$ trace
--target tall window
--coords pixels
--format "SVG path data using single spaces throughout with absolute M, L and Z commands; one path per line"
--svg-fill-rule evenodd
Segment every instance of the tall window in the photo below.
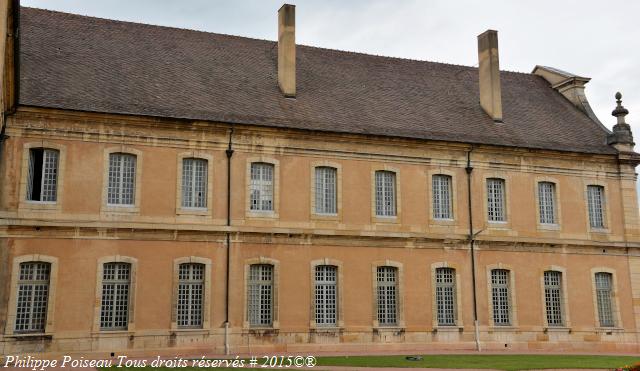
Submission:
M 266 264 L 255 264 L 250 266 L 249 272 L 248 293 L 248 303 L 247 305 L 249 322 L 251 326 L 271 326 L 273 322 L 273 266 Z
M 204 287 L 204 279 L 205 265 L 197 263 L 184 263 L 179 265 L 179 274 L 177 312 L 177 325 L 180 327 L 202 327 L 203 311 Z
M 613 305 L 613 299 L 612 301 L 613 291 L 612 293 L 613 281 L 612 274 L 605 272 L 597 272 L 595 276 L 597 303 L 600 326 L 605 327 L 614 327 L 615 325 Z
M 381 266 L 377 268 L 377 314 L 379 326 L 390 326 L 397 325 L 398 321 L 397 320 L 397 295 L 398 291 L 397 276 L 397 268 L 388 266 Z
M 337 267 L 329 265 L 321 265 L 315 267 L 315 321 L 318 326 L 335 326 L 337 323 Z
M 183 158 L 182 175 L 182 207 L 189 208 L 207 208 L 207 183 L 208 161 L 204 159 L 192 158 Z
M 136 156 L 131 154 L 123 153 L 111 153 L 109 156 L 108 193 L 108 205 L 135 205 L 136 160 Z
M 57 150 L 42 148 L 33 148 L 29 150 L 29 164 L 27 186 L 27 200 L 31 201 L 52 202 L 56 202 L 57 198 L 58 169 L 59 153 Z
M 396 173 L 389 171 L 375 171 L 375 194 L 376 216 L 389 217 L 396 216 Z
M 274 165 L 266 163 L 252 163 L 251 166 L 250 201 L 250 210 L 255 211 L 273 211 L 274 179 Z
M 562 273 L 557 271 L 544 271 L 544 288 L 546 312 L 547 322 L 549 326 L 563 326 L 562 294 Z
M 504 179 L 494 178 L 488 178 L 486 182 L 487 188 L 487 216 L 489 221 L 502 222 L 506 220 L 505 203 L 505 183 Z
M 315 167 L 315 212 L 318 214 L 337 214 L 337 169 L 330 167 Z
M 510 272 L 508 270 L 500 269 L 495 269 L 491 271 L 492 297 L 493 318 L 495 326 L 507 326 L 511 325 L 510 310 L 510 297 L 509 276 Z
M 556 208 L 555 204 L 556 200 L 555 190 L 556 188 L 554 183 L 550 182 L 538 182 L 538 195 L 540 223 L 543 224 L 556 224 Z
M 595 185 L 589 185 L 587 188 L 588 206 L 589 218 L 590 222 L 590 226 L 594 228 L 605 228 L 604 219 L 604 214 L 603 210 L 604 200 L 604 187 Z
M 432 180 L 432 189 L 433 219 L 452 219 L 452 198 L 451 185 L 452 181 L 450 176 L 438 174 L 439 175 L 433 175 Z
M 129 299 L 131 276 L 131 265 L 127 263 L 119 263 L 113 262 L 111 263 L 105 263 L 103 267 L 102 288 L 101 317 L 100 317 L 101 329 L 110 330 L 127 329 L 128 323 Z
M 19 265 L 19 275 L 17 295 L 17 307 L 15 323 L 15 332 L 44 332 L 45 330 L 50 278 L 50 264 L 43 262 L 26 262 Z
M 435 272 L 436 274 L 435 280 L 436 284 L 435 290 L 437 309 L 437 318 L 439 326 L 452 326 L 456 324 L 456 292 L 455 269 L 451 268 L 437 268 Z

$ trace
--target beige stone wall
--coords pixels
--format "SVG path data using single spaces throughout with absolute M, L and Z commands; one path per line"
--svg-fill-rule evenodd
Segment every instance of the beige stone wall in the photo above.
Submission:
M 468 233 L 468 210 L 465 165 L 469 145 L 275 130 L 235 126 L 233 135 L 231 227 L 226 227 L 226 190 L 228 125 L 22 109 L 8 124 L 0 186 L 0 278 L 11 277 L 13 258 L 37 253 L 59 259 L 52 338 L 16 341 L 16 336 L 0 335 L 0 352 L 92 352 L 107 351 L 149 352 L 177 347 L 184 351 L 203 348 L 222 352 L 224 343 L 226 232 L 232 233 L 230 322 L 232 351 L 372 349 L 391 344 L 389 349 L 473 348 L 473 310 Z M 472 206 L 477 243 L 477 281 L 481 341 L 486 348 L 511 349 L 637 350 L 640 319 L 638 287 L 640 241 L 635 193 L 629 191 L 635 184 L 635 174 L 619 171 L 616 157 L 475 146 L 472 152 Z M 135 325 L 125 332 L 110 333 L 95 331 L 95 316 L 98 260 L 107 256 L 136 258 Z M 187 257 L 211 259 L 210 329 L 183 331 L 172 326 L 174 260 Z M 278 261 L 278 330 L 257 333 L 245 327 L 245 262 L 262 258 Z M 46 143 L 64 152 L 63 183 L 59 185 L 59 203 L 52 208 L 24 201 L 25 148 Z M 311 329 L 311 262 L 325 259 L 340 262 L 342 329 L 320 333 Z M 372 263 L 391 260 L 402 265 L 403 326 L 391 331 L 374 329 Z M 107 152 L 114 150 L 138 154 L 137 208 L 126 211 L 106 207 L 104 196 Z M 461 330 L 434 329 L 432 273 L 434 262 L 458 268 Z M 180 160 L 191 154 L 209 159 L 210 196 L 207 213 L 183 213 L 178 206 Z M 511 328 L 491 327 L 486 268 L 499 265 L 512 268 L 517 320 Z M 566 299 L 570 312 L 570 328 L 546 330 L 540 278 L 548 267 L 561 267 L 566 273 Z M 267 216 L 248 212 L 248 164 L 254 159 L 276 163 L 276 212 Z M 618 323 L 615 329 L 597 329 L 591 274 L 594 268 L 605 268 L 615 273 Z M 313 215 L 313 165 L 329 163 L 339 165 L 338 215 L 326 218 Z M 379 169 L 397 171 L 398 217 L 378 219 L 372 209 L 372 176 Z M 434 220 L 431 215 L 431 175 L 444 173 L 453 177 L 453 221 Z M 485 178 L 498 177 L 506 179 L 507 223 L 487 223 Z M 537 181 L 556 181 L 558 225 L 552 229 L 537 223 Z M 593 230 L 589 227 L 585 190 L 590 183 L 605 186 L 605 230 Z M 0 287 L 0 330 L 5 334 L 12 288 L 4 278 Z

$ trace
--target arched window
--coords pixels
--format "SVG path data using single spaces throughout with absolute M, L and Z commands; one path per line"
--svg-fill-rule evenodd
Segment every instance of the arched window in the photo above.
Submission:
M 58 175 L 59 171 L 59 151 L 54 149 L 46 148 L 31 148 L 29 151 L 29 164 L 26 197 L 28 201 L 57 202 Z
M 20 263 L 19 267 L 18 286 L 16 302 L 17 303 L 15 325 L 15 333 L 38 332 L 44 332 L 47 318 L 51 264 L 45 262 L 33 261 L 29 262 Z
M 207 197 L 208 189 L 207 185 L 208 173 L 208 162 L 206 159 L 196 158 L 184 158 L 182 168 L 182 207 L 187 208 L 207 208 Z
M 107 201 L 108 205 L 120 205 L 131 206 L 135 205 L 136 171 L 136 163 L 137 159 L 136 155 L 125 153 L 117 153 L 109 153 L 108 183 L 107 196 Z

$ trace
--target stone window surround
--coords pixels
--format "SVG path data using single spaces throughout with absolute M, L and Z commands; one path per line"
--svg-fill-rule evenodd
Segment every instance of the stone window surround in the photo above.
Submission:
M 315 161 L 311 162 L 311 181 L 310 185 L 311 189 L 310 196 L 310 211 L 311 219 L 322 220 L 333 220 L 338 221 L 342 219 L 342 165 L 338 163 L 324 160 L 320 161 Z M 315 208 L 316 196 L 315 191 L 316 181 L 315 168 L 318 167 L 328 167 L 336 169 L 336 208 L 337 214 L 320 214 L 316 213 Z
M 310 280 L 311 284 L 310 297 L 310 328 L 321 331 L 325 329 L 326 331 L 343 329 L 344 325 L 343 284 L 344 280 L 343 275 L 343 263 L 338 260 L 326 258 L 310 261 Z M 317 266 L 321 266 L 326 265 L 335 266 L 337 269 L 337 281 L 336 285 L 337 295 L 337 323 L 335 327 L 325 326 L 317 326 L 315 319 L 315 270 Z
M 488 319 L 489 327 L 493 330 L 499 331 L 502 330 L 517 330 L 518 326 L 516 295 L 515 273 L 511 265 L 500 263 L 486 265 L 487 292 L 488 304 L 488 313 L 489 317 Z M 494 323 L 493 302 L 492 288 L 491 271 L 495 269 L 509 270 L 509 297 L 510 303 L 509 307 L 511 319 L 511 325 L 507 326 L 497 325 Z
M 143 167 L 143 152 L 128 145 L 121 145 L 105 148 L 103 160 L 103 173 L 102 196 L 101 213 L 139 214 L 140 210 L 141 192 L 142 185 L 141 183 Z M 111 153 L 121 153 L 130 154 L 136 156 L 136 174 L 134 186 L 135 186 L 134 205 L 129 206 L 123 205 L 109 205 L 107 201 L 109 180 L 109 162 Z
M 404 285 L 403 264 L 399 262 L 390 260 L 379 260 L 371 263 L 372 275 L 372 327 L 374 331 L 392 330 L 394 331 L 406 328 L 404 314 L 404 300 L 403 296 L 404 290 Z M 397 280 L 397 325 L 393 326 L 380 325 L 378 319 L 377 281 L 377 268 L 383 266 L 387 266 L 396 268 L 398 273 Z
M 277 219 L 279 218 L 280 194 L 280 161 L 274 158 L 266 156 L 253 156 L 246 159 L 245 190 L 245 214 L 247 218 L 262 218 Z M 273 183 L 273 211 L 259 211 L 250 209 L 251 203 L 251 165 L 254 163 L 266 163 L 274 166 Z
M 244 263 L 243 314 L 243 330 L 278 330 L 280 326 L 279 321 L 279 286 L 280 262 L 276 259 L 260 256 L 262 257 L 246 259 Z M 249 321 L 247 304 L 248 298 L 248 290 L 250 266 L 255 264 L 264 264 L 273 266 L 273 280 L 272 303 L 272 325 L 268 327 L 266 326 L 252 326 Z
M 397 224 L 400 223 L 402 213 L 401 202 L 401 184 L 400 169 L 387 164 L 381 165 L 373 165 L 371 168 L 371 213 L 372 223 L 393 223 Z M 393 172 L 395 175 L 395 192 L 396 214 L 395 216 L 378 216 L 376 213 L 376 184 L 375 180 L 377 171 L 384 171 Z
M 555 178 L 547 176 L 536 176 L 534 179 L 534 191 L 535 203 L 536 221 L 536 225 L 538 230 L 544 230 L 557 231 L 561 230 L 562 213 L 561 212 L 561 190 L 559 181 Z M 546 224 L 540 223 L 539 194 L 539 188 L 538 184 L 542 182 L 547 182 L 554 183 L 555 187 L 554 212 L 555 210 L 556 224 Z
M 430 170 L 427 172 L 428 206 L 428 215 L 430 225 L 456 225 L 458 212 L 457 203 L 457 177 L 456 172 L 439 167 L 439 168 Z M 451 208 L 452 218 L 448 219 L 436 219 L 433 215 L 433 175 L 445 175 L 451 177 Z
M 620 310 L 618 285 L 617 278 L 617 274 L 615 269 L 601 266 L 602 267 L 595 267 L 590 270 L 592 285 L 592 295 L 594 307 L 594 318 L 596 331 L 597 330 L 605 332 L 615 330 L 620 330 L 623 328 Z M 612 274 L 612 296 L 613 314 L 615 322 L 615 326 L 611 327 L 607 327 L 601 326 L 600 321 L 597 300 L 595 274 L 600 272 Z
M 92 330 L 93 334 L 106 334 L 133 333 L 135 330 L 135 310 L 138 262 L 136 258 L 118 255 L 106 256 L 102 257 L 97 260 L 97 266 L 94 309 L 94 314 Z M 130 284 L 128 310 L 128 325 L 126 330 L 102 330 L 100 321 L 102 297 L 102 287 L 104 263 L 129 263 L 131 267 L 130 274 Z
M 461 282 L 461 278 L 459 266 L 457 264 L 444 261 L 442 262 L 435 262 L 431 264 L 431 275 L 430 273 L 431 280 L 432 302 L 432 328 L 439 330 L 437 331 L 452 329 L 458 330 L 464 327 L 462 318 L 463 310 L 462 305 Z M 436 268 L 451 268 L 455 270 L 456 308 L 456 322 L 454 326 L 440 326 L 438 323 L 437 312 L 436 289 Z
M 203 216 L 212 217 L 213 189 L 213 156 L 197 150 L 178 153 L 177 159 L 177 172 L 176 195 L 176 215 Z M 202 159 L 207 161 L 207 208 L 186 208 L 182 206 L 182 186 L 183 164 L 183 160 L 189 158 Z
M 586 229 L 588 231 L 591 233 L 610 233 L 610 220 L 609 199 L 610 201 L 609 188 L 607 182 L 602 180 L 596 179 L 583 179 L 584 187 L 584 201 L 585 207 Z M 589 213 L 588 196 L 588 186 L 599 186 L 603 187 L 604 192 L 604 196 L 602 208 L 603 216 L 604 228 L 595 228 L 591 226 Z
M 557 331 L 568 331 L 571 329 L 570 312 L 568 297 L 568 288 L 569 288 L 566 269 L 565 267 L 554 265 L 549 265 L 544 267 L 540 271 L 541 299 L 542 317 L 545 330 L 552 331 L 556 330 Z M 563 322 L 563 326 L 550 326 L 547 321 L 546 304 L 545 290 L 544 273 L 548 271 L 556 271 L 561 273 L 562 280 L 561 295 L 561 305 Z
M 60 212 L 63 199 L 64 189 L 64 179 L 66 160 L 66 155 L 67 151 L 66 146 L 46 140 L 39 140 L 37 141 L 28 141 L 23 144 L 23 150 L 21 166 L 21 171 L 19 187 L 19 209 L 24 210 L 31 210 Z M 30 151 L 33 148 L 45 148 L 57 150 L 59 154 L 58 161 L 57 188 L 56 202 L 44 201 L 35 201 L 27 200 L 27 185 L 29 169 Z
M 173 260 L 173 277 L 172 298 L 171 321 L 171 330 L 188 332 L 210 330 L 211 326 L 210 322 L 211 306 L 211 294 L 212 260 L 207 258 L 192 256 L 182 257 Z M 205 265 L 204 278 L 202 316 L 202 326 L 199 328 L 183 328 L 177 325 L 177 311 L 178 297 L 179 275 L 179 266 L 185 263 L 196 263 Z
M 493 229 L 511 229 L 511 204 L 510 200 L 511 188 L 511 175 L 505 172 L 497 171 L 483 173 L 483 209 L 484 219 L 488 228 Z M 488 216 L 488 200 L 487 181 L 492 178 L 504 180 L 504 203 L 505 221 L 489 221 Z
M 30 254 L 28 255 L 22 255 L 14 257 L 12 267 L 10 282 L 10 294 L 8 303 L 7 318 L 5 329 L 5 336 L 19 337 L 40 336 L 52 336 L 54 331 L 54 319 L 58 269 L 58 257 L 36 254 Z M 17 314 L 17 292 L 20 270 L 20 264 L 28 262 L 45 262 L 50 264 L 49 288 L 48 292 L 46 321 L 44 333 L 15 333 L 15 322 Z

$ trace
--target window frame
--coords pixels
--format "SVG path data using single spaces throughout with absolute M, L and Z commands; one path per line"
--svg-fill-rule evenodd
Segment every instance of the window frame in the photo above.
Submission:
M 506 224 L 508 221 L 507 198 L 507 189 L 506 180 L 501 177 L 492 176 L 485 178 L 485 189 L 486 195 L 485 197 L 486 205 L 485 209 L 487 222 L 490 224 Z M 501 185 L 502 189 L 501 199 L 499 201 L 502 212 L 501 219 L 491 219 L 490 210 L 493 204 L 490 200 L 491 193 L 489 191 L 489 186 L 491 182 L 496 182 Z
M 496 330 L 501 329 L 513 330 L 518 328 L 518 313 L 516 295 L 516 283 L 515 272 L 510 265 L 501 263 L 486 265 L 486 281 L 488 306 L 489 324 L 491 328 Z M 506 270 L 509 272 L 508 276 L 508 292 L 510 323 L 509 325 L 497 324 L 494 322 L 493 299 L 492 271 L 497 269 L 500 270 Z
M 173 261 L 173 279 L 172 300 L 171 323 L 171 330 L 176 331 L 186 331 L 209 330 L 211 326 L 210 322 L 211 302 L 212 260 L 208 258 L 193 256 L 175 258 Z M 179 270 L 181 264 L 200 264 L 204 266 L 203 292 L 202 309 L 202 322 L 201 326 L 182 326 L 178 325 L 178 311 L 179 289 L 180 282 L 179 275 Z
M 549 265 L 544 267 L 540 271 L 540 299 L 542 304 L 541 309 L 541 314 L 545 329 L 551 331 L 569 331 L 571 327 L 570 309 L 568 299 L 568 289 L 569 291 L 567 271 L 565 267 L 554 265 Z M 550 325 L 547 319 L 547 315 L 545 287 L 544 273 L 548 271 L 555 271 L 561 273 L 561 305 L 563 324 L 561 325 Z
M 373 165 L 370 172 L 371 176 L 370 180 L 371 198 L 370 196 L 371 208 L 371 217 L 372 223 L 396 224 L 400 223 L 402 213 L 401 200 L 401 178 L 400 169 L 387 164 L 381 165 Z M 376 172 L 390 172 L 395 174 L 395 215 L 389 216 L 382 216 L 377 214 L 377 200 L 376 193 L 377 189 L 376 184 Z
M 64 194 L 65 186 L 65 179 L 66 157 L 67 149 L 65 145 L 60 144 L 46 140 L 25 142 L 23 145 L 21 171 L 19 181 L 19 195 L 18 209 L 27 210 L 48 211 L 57 213 L 60 212 Z M 30 155 L 31 149 L 36 149 L 39 148 L 48 149 L 58 151 L 58 165 L 56 187 L 56 201 L 49 201 L 27 200 L 27 190 L 29 181 Z
M 609 331 L 623 328 L 623 326 L 620 309 L 618 285 L 617 278 L 617 274 L 616 270 L 608 267 L 595 267 L 591 269 L 592 291 L 594 311 L 595 328 L 602 331 Z M 613 326 L 602 325 L 597 298 L 597 286 L 595 277 L 597 273 L 607 273 L 611 275 L 611 299 Z
M 55 328 L 55 304 L 58 274 L 58 257 L 36 254 L 30 254 L 17 256 L 13 258 L 11 274 L 7 316 L 4 335 L 14 337 L 45 336 L 51 336 Z M 48 263 L 50 268 L 49 273 L 49 284 L 45 325 L 44 331 L 40 332 L 27 332 L 15 331 L 15 327 L 17 312 L 18 287 L 19 283 L 20 264 L 30 262 L 39 262 Z
M 191 151 L 187 152 L 182 152 L 178 154 L 177 159 L 176 193 L 176 213 L 180 218 L 199 217 L 212 217 L 213 213 L 213 194 L 214 168 L 213 164 L 214 158 L 212 155 L 198 151 Z M 182 207 L 182 183 L 183 161 L 190 158 L 203 160 L 207 161 L 207 173 L 206 202 L 207 206 L 203 208 Z
M 265 257 L 259 257 L 245 260 L 244 275 L 243 306 L 243 316 L 244 320 L 243 325 L 243 329 L 251 331 L 252 330 L 258 331 L 263 330 L 276 330 L 280 328 L 279 319 L 279 266 L 280 264 L 278 260 Z M 253 325 L 250 323 L 249 312 L 249 307 L 250 267 L 253 265 L 272 265 L 272 321 L 271 325 Z
M 105 214 L 136 214 L 140 213 L 141 191 L 143 187 L 142 183 L 143 163 L 143 152 L 131 147 L 122 145 L 117 147 L 109 147 L 104 150 L 103 167 L 102 201 L 101 213 Z M 108 199 L 109 173 L 110 156 L 117 153 L 121 153 L 135 156 L 136 161 L 135 169 L 134 192 L 134 203 L 131 205 L 117 204 L 109 204 Z
M 404 305 L 404 283 L 403 264 L 399 262 L 388 260 L 372 262 L 372 327 L 377 330 L 383 330 L 387 329 L 396 330 L 405 328 Z M 396 298 L 396 323 L 392 325 L 388 324 L 380 324 L 378 318 L 378 290 L 377 273 L 378 267 L 385 267 L 383 266 L 395 268 L 397 273 L 396 282 L 396 287 L 397 291 Z
M 437 168 L 427 171 L 427 183 L 428 197 L 427 202 L 428 218 L 430 225 L 435 227 L 446 226 L 455 226 L 458 222 L 457 218 L 458 214 L 457 176 L 456 171 L 443 168 Z M 437 218 L 434 217 L 434 207 L 433 200 L 434 196 L 433 187 L 433 177 L 437 175 L 442 175 L 449 176 L 451 181 L 450 188 L 451 195 L 450 199 L 451 213 L 451 218 L 447 219 Z
M 586 227 L 589 233 L 610 233 L 611 229 L 610 228 L 611 225 L 609 208 L 610 200 L 609 187 L 605 181 L 597 179 L 589 179 L 584 181 L 584 195 Z M 589 208 L 589 186 L 595 186 L 602 187 L 603 194 L 602 195 L 603 199 L 602 206 L 602 213 L 603 227 L 592 227 L 591 222 Z
M 310 215 L 312 220 L 317 220 L 338 221 L 342 219 L 342 165 L 336 162 L 326 161 L 313 161 L 310 165 L 310 186 L 311 190 L 310 195 Z M 325 167 L 334 168 L 336 171 L 336 214 L 320 214 L 316 212 L 316 178 L 315 169 L 318 167 Z
M 264 218 L 275 219 L 279 218 L 280 204 L 280 163 L 277 159 L 264 156 L 248 157 L 246 163 L 245 188 L 245 216 L 248 218 Z M 273 165 L 272 207 L 273 206 L 272 210 L 251 210 L 251 171 L 253 163 L 263 163 Z
M 310 282 L 311 286 L 310 295 L 310 316 L 309 327 L 314 330 L 327 332 L 330 331 L 344 329 L 343 296 L 343 264 L 340 260 L 326 258 L 310 261 Z M 336 324 L 332 326 L 326 325 L 318 325 L 315 320 L 316 311 L 315 290 L 316 279 L 315 275 L 316 267 L 319 266 L 334 266 L 337 270 L 336 294 L 337 298 L 336 303 Z
M 444 261 L 445 262 L 436 262 L 432 264 L 430 269 L 432 301 L 432 328 L 445 330 L 450 329 L 458 329 L 463 327 L 463 317 L 461 285 L 461 274 L 458 266 L 459 265 Z M 455 320 L 453 325 L 440 325 L 438 315 L 437 290 L 437 277 L 436 279 L 437 269 L 454 269 L 454 296 L 455 304 L 454 302 Z
M 397 180 L 395 172 L 387 170 L 376 170 L 374 173 L 374 179 L 376 218 L 397 218 Z M 385 199 L 391 196 L 392 205 L 387 208 Z M 388 188 L 387 182 L 393 187 L 390 191 Z M 381 194 L 381 199 L 377 196 Z M 387 194 L 391 192 L 393 193 L 391 195 Z M 391 179 L 391 183 L 387 181 Z M 382 180 L 379 182 L 378 178 Z M 379 213 L 380 210 L 382 214 Z
M 562 229 L 562 225 L 561 188 L 560 183 L 558 179 L 546 176 L 539 176 L 534 179 L 534 189 L 536 221 L 537 229 L 543 231 L 558 231 Z M 554 214 L 555 218 L 554 223 L 541 223 L 540 206 L 539 184 L 544 182 L 553 183 L 554 185 Z
M 97 276 L 96 283 L 94 309 L 94 318 L 92 331 L 97 334 L 122 333 L 133 333 L 135 330 L 135 316 L 136 298 L 137 276 L 138 263 L 136 258 L 125 256 L 116 255 L 114 256 L 106 256 L 102 257 L 97 260 L 97 268 L 96 272 Z M 102 294 L 104 271 L 104 265 L 108 263 L 127 263 L 130 265 L 128 315 L 128 322 L 126 328 L 110 329 L 102 329 L 101 324 Z

